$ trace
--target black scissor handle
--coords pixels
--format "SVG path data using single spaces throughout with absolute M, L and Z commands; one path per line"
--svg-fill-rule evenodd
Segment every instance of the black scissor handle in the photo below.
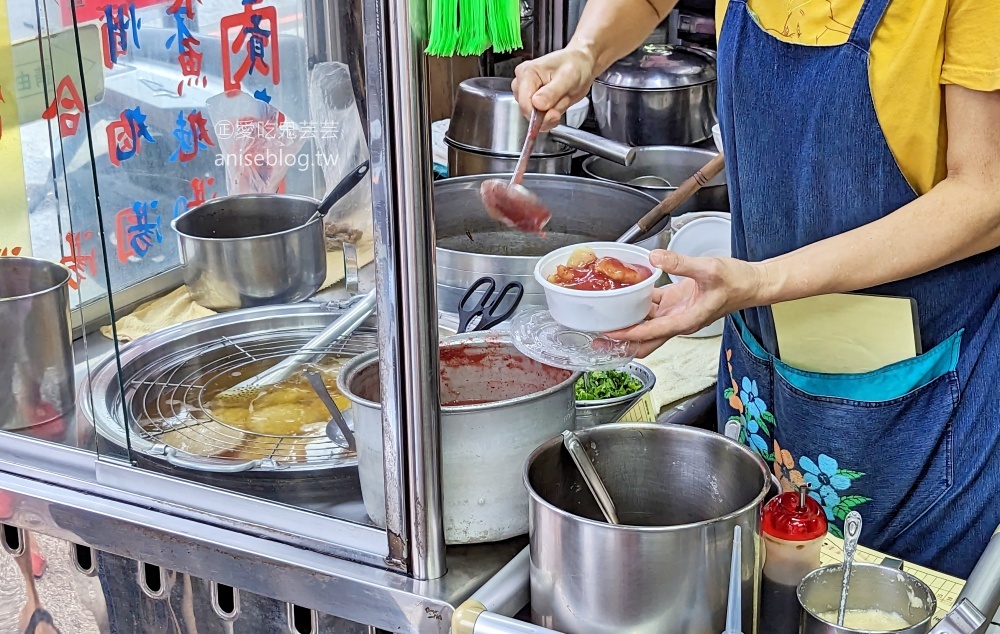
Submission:
M 511 282 L 504 286 L 501 290 L 495 301 L 485 308 L 482 318 L 476 328 L 477 331 L 483 331 L 488 330 L 507 319 L 516 311 L 523 296 L 524 291 L 522 283 L 516 282 Z M 498 315 L 496 312 L 504 302 L 505 297 L 513 290 L 516 295 L 508 308 Z
M 464 295 L 458 306 L 459 322 L 458 334 L 466 332 L 471 321 L 477 315 L 481 316 L 485 319 L 485 310 L 486 304 L 493 294 L 496 288 L 496 283 L 491 277 L 482 277 L 472 284 Z M 477 291 L 481 289 L 484 285 L 486 287 L 484 292 L 477 302 L 469 306 L 470 301 Z

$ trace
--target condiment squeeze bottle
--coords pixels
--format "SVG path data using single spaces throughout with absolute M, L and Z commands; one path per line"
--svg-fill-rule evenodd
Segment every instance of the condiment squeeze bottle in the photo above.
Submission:
M 783 493 L 769 501 L 764 508 L 762 518 L 762 531 L 765 550 L 758 631 L 770 634 L 798 634 L 800 625 L 800 607 L 796 593 L 798 586 L 806 574 L 820 567 L 821 548 L 828 529 L 827 520 L 821 505 L 808 495 L 809 487 L 803 486 L 797 491 Z

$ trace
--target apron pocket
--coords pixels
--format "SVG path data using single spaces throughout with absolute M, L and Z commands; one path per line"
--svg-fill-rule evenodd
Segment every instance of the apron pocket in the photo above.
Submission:
M 778 416 L 775 438 L 796 468 L 793 477 L 811 485 L 811 493 L 824 507 L 836 535 L 847 513 L 856 509 L 865 517 L 865 543 L 878 549 L 890 544 L 926 513 L 950 488 L 954 482 L 952 418 L 958 398 L 958 379 L 955 365 L 960 332 L 944 364 L 934 357 L 935 351 L 872 373 L 857 375 L 814 375 L 812 383 L 799 381 L 804 373 L 787 371 L 788 367 L 775 361 L 774 384 L 775 410 Z M 859 397 L 893 393 L 894 397 L 880 400 Z M 913 373 L 910 366 L 920 366 L 921 372 Z M 913 389 L 896 394 L 909 384 Z

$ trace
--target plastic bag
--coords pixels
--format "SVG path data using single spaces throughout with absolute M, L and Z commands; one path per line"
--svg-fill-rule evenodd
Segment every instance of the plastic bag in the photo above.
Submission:
M 226 170 L 228 194 L 276 193 L 282 180 L 290 168 L 297 163 L 297 157 L 305 142 L 294 123 L 286 120 L 283 114 L 274 107 L 241 91 L 231 91 L 211 98 L 205 103 L 215 131 Z
M 348 67 L 340 62 L 326 62 L 315 65 L 310 76 L 309 101 L 311 118 L 316 125 L 315 145 L 317 161 L 322 169 L 327 193 L 333 189 L 345 175 L 370 157 Z M 344 242 L 359 244 L 372 241 L 374 232 L 372 210 L 371 181 L 369 175 L 331 209 L 325 218 L 325 231 L 328 250 L 340 249 Z

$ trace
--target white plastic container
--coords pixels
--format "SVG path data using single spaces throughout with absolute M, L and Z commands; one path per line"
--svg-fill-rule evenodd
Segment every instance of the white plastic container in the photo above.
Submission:
M 694 257 L 731 257 L 731 221 L 726 218 L 708 216 L 693 220 L 683 225 L 671 238 L 668 249 L 679 254 Z M 688 336 L 700 338 L 718 336 L 722 334 L 725 320 L 719 320 Z M 670 278 L 673 283 L 678 283 L 685 278 L 670 274 Z
M 719 153 L 722 154 L 724 153 L 723 149 L 723 145 L 721 131 L 721 127 L 718 123 L 712 127 L 712 134 L 715 145 Z
M 650 251 L 634 245 L 611 242 L 593 242 L 569 246 L 553 251 L 539 260 L 534 271 L 535 280 L 542 286 L 550 313 L 555 321 L 570 329 L 586 332 L 606 332 L 629 327 L 642 321 L 648 315 L 656 282 L 663 272 L 649 263 Z M 590 247 L 598 257 L 614 257 L 627 264 L 640 265 L 652 270 L 652 275 L 638 284 L 624 288 L 606 291 L 593 291 L 570 289 L 548 282 L 547 278 L 556 271 L 558 265 L 565 265 L 572 253 L 582 247 Z
M 566 113 L 566 125 L 578 129 L 585 123 L 590 107 L 590 102 L 589 98 L 585 97 L 569 107 Z

